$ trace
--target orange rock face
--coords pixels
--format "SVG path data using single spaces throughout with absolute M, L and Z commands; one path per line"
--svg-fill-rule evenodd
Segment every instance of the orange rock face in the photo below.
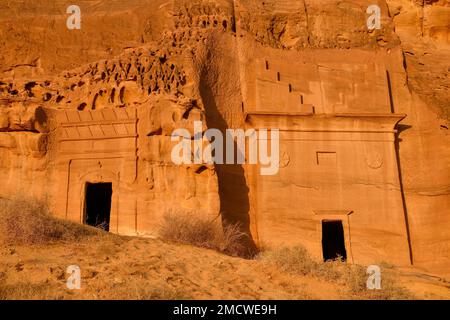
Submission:
M 317 257 L 332 258 L 339 254 L 354 263 L 390 262 L 401 265 L 413 264 L 439 274 L 448 274 L 450 263 L 450 156 L 448 128 L 450 41 L 450 7 L 448 1 L 366 0 L 338 1 L 243 0 L 165 1 L 159 0 L 113 1 L 78 0 L 81 16 L 80 29 L 67 27 L 69 3 L 40 0 L 30 4 L 4 0 L 0 8 L 0 197 L 21 193 L 47 200 L 56 215 L 82 223 L 107 224 L 110 231 L 130 235 L 156 236 L 161 217 L 167 212 L 187 212 L 242 225 L 257 246 L 304 245 Z M 275 175 L 261 175 L 262 164 L 200 163 L 180 166 L 173 162 L 174 132 L 182 128 L 191 132 L 200 120 L 206 129 L 279 130 L 279 163 Z M 370 29 L 368 23 L 370 5 L 377 5 L 380 11 L 380 28 Z M 278 142 L 267 137 L 268 146 Z

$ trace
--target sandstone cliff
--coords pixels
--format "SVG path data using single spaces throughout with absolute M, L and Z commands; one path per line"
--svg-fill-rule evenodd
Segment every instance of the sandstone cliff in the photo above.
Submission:
M 72 217 L 70 194 L 80 193 L 85 167 L 97 167 L 97 161 L 85 162 L 82 155 L 72 156 L 79 163 L 71 177 L 67 178 L 63 154 L 84 147 L 71 141 L 87 139 L 98 124 L 90 124 L 91 133 L 82 133 L 78 123 L 100 120 L 113 121 L 114 134 L 123 139 L 136 138 L 132 153 L 125 143 L 100 145 L 105 159 L 117 150 L 122 162 L 106 160 L 90 179 L 101 181 L 104 175 L 126 176 L 120 184 L 122 214 L 116 225 L 118 233 L 136 232 L 145 235 L 165 210 L 200 211 L 207 215 L 241 223 L 258 243 L 258 227 L 255 221 L 260 201 L 251 169 L 238 165 L 194 166 L 181 169 L 170 162 L 170 135 L 174 129 L 182 127 L 192 128 L 194 120 L 204 120 L 207 127 L 221 129 L 245 127 L 246 114 L 259 104 L 257 79 L 261 78 L 258 63 L 274 61 L 282 76 L 292 70 L 302 70 L 309 82 L 297 83 L 293 80 L 301 97 L 325 113 L 373 113 L 384 107 L 389 112 L 407 115 L 398 128 L 397 141 L 399 184 L 386 176 L 374 177 L 375 181 L 344 181 L 349 185 L 366 185 L 368 189 L 396 190 L 403 197 L 395 203 L 402 203 L 407 226 L 409 247 L 412 262 L 433 272 L 447 273 L 450 262 L 450 179 L 449 118 L 450 5 L 448 1 L 369 0 L 274 1 L 241 0 L 165 1 L 161 0 L 107 1 L 79 0 L 82 11 L 82 30 L 68 30 L 66 25 L 68 1 L 55 2 L 44 0 L 29 2 L 7 1 L 0 3 L 0 141 L 0 196 L 5 197 L 20 191 L 48 199 L 59 215 L 78 220 L 79 208 L 74 204 Z M 361 233 L 379 244 L 381 256 L 389 250 L 387 242 L 383 244 L 384 233 L 377 233 L 368 226 L 378 219 L 374 216 L 362 221 Z M 382 29 L 368 31 L 366 8 L 375 2 L 382 10 Z M 277 209 L 292 206 L 297 196 L 287 197 L 280 191 L 281 200 L 271 199 Z M 267 228 L 291 236 L 287 219 L 285 226 L 273 220 Z M 380 217 L 389 216 L 391 206 L 380 199 Z M 314 228 L 310 222 L 295 221 L 308 236 Z M 321 96 L 312 88 L 316 81 L 325 93 Z M 358 82 L 355 89 L 347 84 L 348 78 Z M 146 212 L 148 216 L 139 219 L 136 212 Z M 301 182 L 288 182 L 295 189 Z M 68 179 L 67 186 L 60 185 L 63 179 Z M 383 79 L 387 71 L 389 86 Z M 136 127 L 121 127 L 126 122 Z M 395 227 L 399 222 L 394 219 L 390 223 Z M 375 85 L 367 78 L 374 77 Z M 391 101 L 384 99 L 390 93 Z

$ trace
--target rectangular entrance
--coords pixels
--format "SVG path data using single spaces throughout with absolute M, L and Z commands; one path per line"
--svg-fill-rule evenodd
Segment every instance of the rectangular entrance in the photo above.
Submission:
M 108 231 L 109 231 L 110 221 L 111 206 L 112 196 L 112 183 L 87 183 L 86 187 L 85 204 L 85 224 Z
M 322 221 L 322 239 L 323 255 L 324 261 L 334 260 L 340 257 L 346 262 L 347 256 L 345 245 L 344 232 L 342 221 Z

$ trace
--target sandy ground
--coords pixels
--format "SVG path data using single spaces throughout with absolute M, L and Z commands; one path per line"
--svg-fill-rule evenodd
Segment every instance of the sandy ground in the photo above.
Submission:
M 349 293 L 345 286 L 308 276 L 304 277 L 291 275 L 281 272 L 274 267 L 258 260 L 247 260 L 229 257 L 213 251 L 184 245 L 167 243 L 160 240 L 131 238 L 113 236 L 72 243 L 28 247 L 18 246 L 0 246 L 0 278 L 7 293 L 3 298 L 12 299 L 210 299 L 355 299 L 359 297 Z M 424 275 L 413 269 L 401 270 L 390 268 L 387 272 L 392 273 L 400 283 L 408 289 L 419 299 L 450 299 L 450 283 L 438 278 Z M 81 269 L 82 277 L 81 290 L 67 290 L 65 281 L 69 275 L 65 272 L 69 265 L 78 265 Z

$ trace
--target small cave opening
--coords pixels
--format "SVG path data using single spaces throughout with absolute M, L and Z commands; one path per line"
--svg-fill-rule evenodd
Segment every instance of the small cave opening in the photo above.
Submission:
M 85 208 L 85 224 L 108 231 L 110 227 L 110 219 L 112 196 L 112 183 L 86 183 Z
M 322 221 L 322 239 L 323 255 L 324 261 L 331 261 L 340 258 L 345 262 L 347 258 L 346 247 L 345 249 L 344 230 L 342 221 Z

